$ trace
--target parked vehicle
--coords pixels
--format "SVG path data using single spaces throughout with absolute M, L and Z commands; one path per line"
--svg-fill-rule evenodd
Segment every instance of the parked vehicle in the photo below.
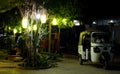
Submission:
M 102 64 L 103 68 L 106 69 L 107 69 L 110 64 L 113 60 L 113 49 L 114 51 L 113 46 L 113 41 L 111 33 L 98 31 L 83 31 L 82 33 L 81 31 L 79 38 L 78 49 L 79 61 L 81 65 L 85 62 L 88 61 L 95 62 L 93 63 L 98 63 Z

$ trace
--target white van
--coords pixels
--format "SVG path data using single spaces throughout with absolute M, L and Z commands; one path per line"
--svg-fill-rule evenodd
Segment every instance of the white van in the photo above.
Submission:
M 82 33 L 81 31 L 79 38 L 78 49 L 79 61 L 81 65 L 85 62 L 88 61 L 95 62 L 93 63 L 98 63 L 102 64 L 103 68 L 106 69 L 107 69 L 110 63 L 112 62 L 113 58 L 113 49 L 114 51 L 113 46 L 113 41 L 112 36 L 111 34 L 107 32 L 95 31 L 83 31 Z

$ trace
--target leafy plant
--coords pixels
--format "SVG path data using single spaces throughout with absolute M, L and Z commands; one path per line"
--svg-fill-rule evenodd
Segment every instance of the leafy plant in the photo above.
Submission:
M 52 55 L 44 54 L 36 54 L 34 61 L 36 62 L 33 62 L 32 60 L 34 59 L 31 59 L 31 64 L 30 62 L 29 64 L 29 59 L 28 58 L 24 59 L 22 64 L 20 64 L 18 65 L 28 68 L 26 67 L 31 67 L 32 69 L 32 67 L 37 69 L 41 68 L 39 69 L 44 68 L 48 68 L 53 67 L 57 65 L 55 62 L 55 59 L 53 59 Z

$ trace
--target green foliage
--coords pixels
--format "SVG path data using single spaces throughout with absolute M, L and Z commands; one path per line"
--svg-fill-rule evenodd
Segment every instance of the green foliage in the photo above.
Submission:
M 45 55 L 38 54 L 37 53 L 36 58 L 35 66 L 41 67 L 45 67 L 49 66 L 49 61 L 48 63 L 49 59 L 49 56 Z
M 9 32 L 10 30 L 9 31 L 8 27 L 11 27 L 11 30 L 16 27 L 21 25 L 21 15 L 17 7 L 14 8 L 4 13 L 0 14 L 1 21 L 0 26 L 1 27 L 3 27 L 5 31 L 5 32 Z
M 59 16 L 66 17 L 72 20 L 78 18 L 76 17 L 81 17 L 80 13 L 81 15 L 81 11 L 78 6 L 81 6 L 77 4 L 80 2 L 77 0 L 62 0 L 58 1 L 54 0 L 51 0 L 47 2 L 45 6 L 49 9 L 47 10 L 50 10 L 49 14 L 50 13 L 52 15 L 54 15 L 58 17 Z M 53 3 L 54 3 L 54 4 L 53 5 Z
M 73 27 L 73 21 L 74 19 L 81 20 L 81 19 L 83 16 L 82 11 L 81 13 L 82 9 L 82 5 L 80 4 L 84 3 L 84 2 L 77 0 L 62 0 L 58 1 L 54 0 L 48 0 L 48 2 L 46 2 L 45 7 L 48 8 L 48 13 L 50 14 L 49 17 L 54 17 L 58 19 L 58 27 L 60 28 L 64 28 Z M 64 18 L 67 19 L 67 24 L 66 25 L 62 23 L 62 21 Z M 80 3 L 81 2 L 83 3 Z
M 60 54 L 52 53 L 49 54 L 49 59 L 52 60 L 59 61 L 60 56 L 61 58 Z
M 55 61 L 58 56 L 45 54 L 38 54 L 40 53 L 36 54 L 35 57 L 34 55 L 35 59 L 31 59 L 31 62 L 30 60 L 29 62 L 30 59 L 28 58 L 24 59 L 22 64 L 18 64 L 21 66 L 26 67 L 41 68 L 46 68 L 53 67 L 57 65 L 55 62 Z

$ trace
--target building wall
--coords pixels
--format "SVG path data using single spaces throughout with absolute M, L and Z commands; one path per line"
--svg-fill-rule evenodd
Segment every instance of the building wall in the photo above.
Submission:
M 92 25 L 110 25 L 111 21 L 110 23 L 111 19 L 116 27 L 117 26 L 120 25 L 120 18 L 106 18 L 102 19 L 95 19 L 92 21 L 97 23 Z
M 118 45 L 120 45 L 120 18 L 104 18 L 104 19 L 95 19 L 95 20 L 93 20 L 94 23 L 92 24 L 93 27 L 96 27 L 96 26 L 100 28 L 100 26 L 104 26 L 104 27 L 102 27 L 102 29 L 109 29 L 109 30 L 113 30 L 114 31 L 114 39 L 116 44 L 117 43 Z M 110 22 L 111 20 L 113 21 L 112 23 Z M 113 26 L 111 27 L 111 25 Z M 107 27 L 107 28 L 104 28 Z M 113 25 L 112 24 L 113 24 Z

